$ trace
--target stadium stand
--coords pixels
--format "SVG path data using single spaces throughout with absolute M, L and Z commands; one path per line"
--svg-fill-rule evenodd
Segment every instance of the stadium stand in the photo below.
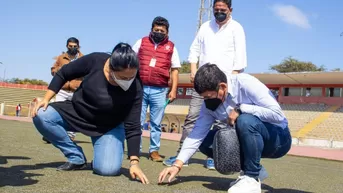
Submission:
M 327 139 L 337 141 L 343 141 L 343 128 L 342 124 L 343 118 L 343 106 L 342 106 L 335 112 L 325 121 L 319 124 L 310 132 L 309 132 L 307 136 L 312 138 L 323 139 Z
M 30 102 L 32 102 L 32 100 L 38 96 L 44 96 L 44 95 L 46 91 L 44 90 L 35 90 L 20 88 L 19 88 L 0 87 L 0 103 L 5 103 L 4 115 L 11 115 L 11 116 L 15 115 L 15 109 L 16 105 L 20 104 L 22 105 L 22 109 L 20 115 L 23 116 L 28 116 L 29 112 Z
M 296 136 L 297 132 L 302 129 L 308 124 L 310 124 L 313 120 L 317 119 L 320 115 L 333 106 L 322 104 L 281 104 L 282 109 L 283 109 L 285 114 L 289 121 L 289 127 L 293 136 Z M 340 124 L 343 119 L 343 107 L 341 107 L 320 124 L 314 126 L 313 130 L 309 131 L 306 135 L 307 138 L 322 139 L 329 139 L 334 140 L 343 141 L 343 128 Z M 178 129 L 178 133 L 182 133 L 182 129 L 183 123 L 188 112 L 189 105 L 190 99 L 178 99 L 172 103 L 166 108 L 164 120 L 161 122 L 169 128 L 171 123 L 176 123 Z
M 343 141 L 343 128 L 341 125 L 343 118 L 343 81 L 343 72 L 307 72 L 303 73 L 286 73 L 278 74 L 268 73 L 252 74 L 266 85 L 277 94 L 277 98 L 285 114 L 289 121 L 289 127 L 293 136 L 300 137 L 336 140 Z M 18 85 L 0 82 L 0 103 L 6 103 L 5 114 L 10 115 L 15 115 L 15 106 L 20 103 L 23 107 L 22 116 L 28 116 L 28 108 L 30 103 L 34 98 L 43 96 L 47 86 L 25 85 Z M 166 107 L 165 114 L 162 124 L 166 131 L 170 130 L 172 123 L 177 126 L 177 133 L 181 133 L 183 124 L 186 116 L 188 112 L 192 89 L 193 85 L 189 82 L 189 74 L 180 74 L 177 99 Z M 149 108 L 148 113 L 146 120 L 149 120 Z
M 18 88 L 12 88 L 0 87 L 0 100 L 1 104 L 3 102 L 7 105 L 15 105 L 20 104 L 25 105 L 31 102 L 32 100 L 33 99 L 38 96 L 44 96 L 44 95 L 46 91 L 42 90 L 34 90 Z
M 318 116 L 329 107 L 329 106 L 321 104 L 281 104 L 281 108 L 283 109 L 286 116 L 289 122 L 289 127 L 293 135 L 301 129 L 307 124 L 311 122 L 312 120 Z

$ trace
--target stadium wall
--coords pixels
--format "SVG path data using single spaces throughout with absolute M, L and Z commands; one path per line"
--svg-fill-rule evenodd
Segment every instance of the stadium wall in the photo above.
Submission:
M 297 84 L 282 85 L 268 84 L 266 85 L 270 90 L 278 91 L 278 95 L 277 99 L 279 103 L 284 104 L 316 104 L 339 105 L 343 105 L 343 84 L 325 84 L 321 85 L 317 84 L 303 84 L 295 85 Z M 187 99 L 191 99 L 191 92 L 187 92 L 193 88 L 193 84 L 181 83 L 178 87 L 178 91 L 177 98 Z M 285 96 L 285 88 L 292 89 L 298 89 L 297 96 Z M 312 88 L 313 95 L 306 96 L 306 89 Z M 329 92 L 333 90 L 338 92 L 334 96 L 330 96 Z
M 288 85 L 265 85 L 270 89 L 278 89 L 278 99 L 279 103 L 284 104 L 316 104 L 339 105 L 343 105 L 343 84 L 290 84 Z M 298 93 L 299 96 L 285 96 L 285 88 L 292 89 L 297 89 L 301 92 Z M 309 88 L 309 92 L 315 89 L 320 92 L 313 93 L 314 95 L 306 96 L 306 93 Z
M 47 86 L 40 85 L 36 85 L 22 84 L 17 84 L 2 82 L 0 82 L 0 87 L 13 88 L 29 89 L 34 90 L 47 90 Z
M 286 104 L 316 104 L 339 105 L 343 105 L 343 84 L 265 84 L 268 88 L 278 92 L 278 98 L 279 103 Z M 180 83 L 178 86 L 177 98 L 184 99 L 190 99 L 192 91 L 193 84 L 189 83 Z M 47 86 L 39 85 L 33 85 L 15 84 L 3 82 L 0 82 L 0 87 L 15 88 L 27 89 L 36 90 L 47 90 Z M 299 96 L 285 96 L 285 88 L 292 89 L 299 89 L 295 94 Z M 317 91 L 314 95 L 309 96 L 305 96 L 307 88 L 311 88 Z M 336 93 L 332 96 L 329 92 L 333 90 L 334 89 Z

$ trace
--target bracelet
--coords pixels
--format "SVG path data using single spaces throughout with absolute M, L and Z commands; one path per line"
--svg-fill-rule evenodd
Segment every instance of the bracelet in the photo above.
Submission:
M 181 170 L 181 166 L 174 164 L 171 166 L 177 167 L 179 169 L 179 173 Z
M 139 159 L 131 159 L 130 162 L 130 167 L 135 166 L 133 165 L 138 165 L 139 163 Z M 137 161 L 137 163 L 132 164 L 133 161 Z
M 139 159 L 131 159 L 130 161 L 130 165 L 132 161 L 135 161 L 140 162 Z

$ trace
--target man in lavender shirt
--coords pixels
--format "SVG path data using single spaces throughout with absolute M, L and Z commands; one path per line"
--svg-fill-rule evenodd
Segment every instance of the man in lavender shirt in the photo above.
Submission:
M 216 119 L 235 126 L 240 143 L 242 158 L 242 170 L 241 174 L 235 182 L 232 183 L 228 193 L 261 193 L 261 183 L 259 177 L 259 173 L 262 167 L 260 163 L 261 158 L 280 158 L 287 154 L 292 144 L 292 140 L 288 126 L 288 122 L 278 103 L 268 88 L 256 78 L 244 73 L 228 76 L 229 78 L 214 64 L 206 64 L 200 68 L 195 76 L 194 85 L 195 91 L 204 98 L 204 102 L 201 108 L 200 115 L 195 124 L 194 128 L 190 134 L 185 140 L 181 150 L 173 166 L 167 168 L 162 171 L 159 177 L 159 182 L 163 182 L 166 177 L 170 174 L 169 182 L 179 173 L 184 163 L 188 161 L 198 149 L 208 157 L 213 157 L 213 153 L 212 146 L 214 137 L 217 130 L 209 130 Z

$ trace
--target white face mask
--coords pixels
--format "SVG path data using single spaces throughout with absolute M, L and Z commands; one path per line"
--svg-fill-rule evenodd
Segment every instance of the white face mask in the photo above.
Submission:
M 111 73 L 110 74 L 115 82 L 125 91 L 127 91 L 130 87 L 135 78 L 133 78 L 129 80 L 121 80 L 117 79 L 114 73 L 113 72 Z

